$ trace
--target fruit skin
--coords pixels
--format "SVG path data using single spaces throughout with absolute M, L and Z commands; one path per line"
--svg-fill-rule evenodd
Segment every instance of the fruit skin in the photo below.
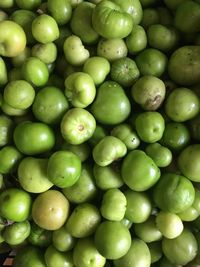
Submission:
M 178 213 L 182 212 L 191 206 L 194 201 L 195 197 L 195 190 L 193 185 L 190 181 L 190 180 L 185 177 L 184 176 L 173 173 L 164 173 L 154 188 L 153 194 L 153 198 L 156 204 L 161 210 L 166 211 L 173 213 Z
M 30 194 L 25 191 L 21 189 L 15 188 L 10 188 L 6 189 L 0 193 L 0 215 L 8 220 L 10 220 L 16 222 L 21 222 L 25 220 L 29 217 L 31 210 L 32 200 Z
M 95 245 L 100 254 L 106 258 L 109 259 L 113 260 L 118 259 L 125 255 L 128 251 L 131 245 L 131 236 L 129 231 L 126 226 L 125 226 L 120 222 L 107 221 L 103 221 L 98 227 L 95 233 L 94 238 Z
M 98 3 L 94 9 L 92 16 L 92 23 L 93 27 L 97 33 L 98 33 L 103 37 L 108 39 L 115 38 L 123 38 L 127 36 L 128 36 L 132 29 L 133 25 L 133 19 L 130 14 L 129 14 L 122 10 L 120 6 L 119 5 L 107 0 L 102 2 Z
M 124 143 L 119 139 L 113 136 L 107 136 L 100 140 L 94 148 L 92 152 L 93 158 L 95 162 L 96 163 L 100 166 L 105 167 L 103 166 L 107 166 L 117 159 L 121 158 L 127 153 L 127 149 Z
M 92 266 L 97 267 L 95 266 L 102 267 L 105 265 L 106 259 L 98 252 L 92 239 L 93 238 L 82 238 L 81 240 L 80 238 L 75 246 L 73 253 L 73 257 L 74 263 L 77 267 L 88 267 L 88 262 L 92 262 Z
M 17 254 L 14 259 L 13 266 L 14 267 L 46 267 L 43 254 L 39 248 L 35 246 L 29 245 L 25 246 L 23 246 L 19 249 Z
M 78 145 L 83 143 L 89 139 L 90 139 L 94 132 L 96 127 L 96 121 L 92 114 L 88 111 L 86 109 L 78 108 L 72 108 L 66 112 L 61 121 L 60 127 L 62 136 L 69 144 Z
M 51 15 L 55 20 L 59 26 L 65 25 L 71 18 L 72 12 L 72 8 L 71 4 L 69 0 L 48 0 L 47 2 L 47 6 L 49 11 Z
M 93 28 L 92 25 L 92 14 L 95 7 L 96 6 L 92 3 L 87 2 L 83 2 L 79 4 L 73 12 L 72 19 L 71 17 L 70 24 L 71 28 L 73 33 L 78 36 L 80 37 L 83 42 L 84 43 L 90 45 L 94 44 L 98 41 L 99 35 Z
M 130 152 L 129 152 L 123 161 L 121 170 L 122 178 L 129 188 L 135 191 L 145 191 L 150 188 L 159 180 L 160 176 L 160 170 L 156 165 L 152 159 L 144 152 L 141 150 L 134 150 Z M 142 178 L 145 177 L 145 179 Z
M 183 86 L 190 86 L 196 84 L 200 81 L 200 47 L 198 46 L 193 45 L 189 45 L 187 46 L 183 46 L 176 49 L 171 55 L 169 59 L 168 66 L 168 72 L 171 79 L 176 83 Z
M 12 57 L 16 56 L 21 53 L 24 49 L 26 45 L 26 36 L 24 31 L 21 26 L 14 22 L 9 20 L 2 20 L 4 21 L 0 21 L 0 55 L 6 57 Z
M 199 182 L 200 180 L 199 167 L 200 149 L 200 145 L 198 144 L 188 145 L 185 149 L 183 149 L 179 155 L 178 160 L 178 165 L 180 169 L 181 172 L 189 179 L 194 182 Z
M 74 107 L 85 108 L 91 104 L 93 102 L 96 95 L 96 90 L 95 85 L 92 78 L 87 73 L 81 72 L 74 72 L 65 79 L 65 94 L 67 98 L 71 103 Z
M 55 151 L 50 157 L 48 161 L 47 168 L 47 175 L 50 181 L 57 186 L 61 188 L 64 188 L 69 187 L 75 184 L 78 180 L 80 176 L 81 172 L 81 161 L 78 156 L 73 153 L 69 151 Z
M 48 15 L 44 14 L 42 14 L 34 19 L 32 23 L 32 33 L 34 38 L 39 42 L 44 44 L 47 43 L 52 42 L 59 38 L 59 29 L 57 24 L 54 18 Z M 44 35 L 44 30 L 47 33 L 45 34 Z
M 7 243 L 10 245 L 18 245 L 20 244 L 29 236 L 30 232 L 31 229 L 30 224 L 28 220 L 26 220 L 22 222 L 16 222 L 13 224 L 6 227 L 3 231 L 2 235 L 6 243 Z
M 32 217 L 35 223 L 42 228 L 48 230 L 56 230 L 63 226 L 69 214 L 69 205 L 70 205 L 68 201 L 62 193 L 57 190 L 49 190 L 47 191 L 42 193 L 37 196 L 33 203 L 32 208 Z
M 46 152 L 50 150 L 54 147 L 55 143 L 55 138 L 53 130 L 47 125 L 43 123 L 37 122 L 25 121 L 17 125 L 14 131 L 14 141 L 16 146 L 21 153 L 28 155 L 35 155 L 40 154 Z
M 114 266 L 117 267 L 150 267 L 151 263 L 151 257 L 149 249 L 145 242 L 137 238 L 133 238 L 132 241 L 131 246 L 129 250 L 126 255 L 119 259 L 114 261 Z
M 91 111 L 94 116 L 98 122 L 108 125 L 114 125 L 122 122 L 127 119 L 130 113 L 131 109 L 130 101 L 129 100 L 124 90 L 118 83 L 111 81 L 106 81 L 98 88 L 97 95 L 94 101 L 91 106 Z M 112 99 L 112 102 L 109 100 Z
M 19 182 L 23 189 L 31 193 L 40 193 L 44 192 L 52 187 L 53 185 L 49 179 L 48 178 L 46 168 L 47 170 L 47 166 L 48 160 L 49 159 L 43 158 L 26 157 L 19 163 L 17 173 L 18 171 L 18 176 Z
M 178 265 L 185 265 L 194 259 L 197 254 L 198 250 L 198 247 L 197 242 L 194 235 L 193 234 L 189 229 L 185 228 L 179 236 L 173 239 L 171 239 L 163 238 L 162 243 L 162 249 L 164 254 L 167 258 L 171 262 Z

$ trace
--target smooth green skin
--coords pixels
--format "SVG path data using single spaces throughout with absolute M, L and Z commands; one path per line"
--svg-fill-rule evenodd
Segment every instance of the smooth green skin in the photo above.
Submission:
M 0 86 L 4 86 L 8 81 L 8 77 L 7 68 L 4 60 L 1 56 L 0 58 Z
M 34 43 L 35 41 L 32 34 L 31 26 L 33 21 L 36 17 L 36 14 L 34 12 L 27 10 L 22 9 L 18 9 L 12 13 L 10 17 L 11 19 L 22 27 L 26 35 L 27 43 L 30 44 Z M 24 51 L 23 49 L 22 53 Z
M 59 88 L 52 86 L 46 86 L 37 92 L 34 102 L 32 106 L 32 110 L 35 117 L 40 121 L 44 123 L 52 125 L 60 123 L 61 120 L 66 111 L 69 109 L 69 105 L 67 100 L 64 94 Z
M 96 90 L 94 82 L 90 75 L 86 73 L 82 72 L 74 72 L 65 79 L 65 95 L 69 101 L 73 106 L 74 107 L 82 108 L 86 108 L 88 106 L 93 102 L 96 95 Z
M 190 207 L 194 201 L 195 197 L 195 190 L 192 183 L 191 184 L 190 180 L 183 176 L 177 174 L 171 173 L 166 173 L 164 174 L 163 174 L 158 182 L 155 187 L 153 193 L 153 198 L 155 202 L 156 205 L 162 210 L 168 212 L 174 213 L 178 213 L 182 212 Z
M 6 219 L 9 220 L 16 222 L 22 222 L 28 218 L 30 213 L 32 201 L 30 194 L 25 191 L 21 189 L 15 188 L 10 188 L 3 190 L 0 194 L 0 215 Z
M 152 204 L 150 199 L 148 195 L 144 192 L 136 192 L 132 190 L 128 189 L 124 192 L 127 202 L 126 210 L 125 214 L 125 218 L 126 218 L 133 223 L 142 223 L 146 221 L 149 217 L 151 213 L 152 209 Z
M 176 122 L 184 122 L 193 118 L 199 113 L 200 107 L 200 102 L 198 96 L 191 90 L 187 88 L 181 87 L 182 88 L 177 88 L 173 90 L 167 98 L 165 102 L 165 111 L 167 116 L 172 120 Z
M 159 261 L 162 257 L 162 253 L 161 242 L 159 241 L 154 242 L 148 243 L 148 247 L 151 255 L 151 263 L 154 263 Z
M 55 138 L 53 130 L 47 125 L 43 123 L 37 122 L 25 121 L 20 123 L 15 127 L 13 136 L 14 140 L 14 142 L 18 150 L 24 154 L 29 155 L 33 155 L 40 154 L 46 152 L 50 150 L 54 147 L 55 143 Z
M 161 240 L 162 238 L 162 234 L 158 228 L 156 224 L 156 217 L 152 215 L 146 221 L 142 223 L 134 224 L 134 231 L 137 237 L 141 239 L 146 243 L 149 243 Z
M 47 83 L 49 76 L 49 72 L 47 67 L 45 63 L 39 59 L 35 57 L 29 57 L 24 63 L 22 66 L 22 70 L 21 68 L 23 78 L 34 86 L 38 87 L 43 86 Z
M 30 225 L 29 221 L 25 220 L 27 221 L 20 222 L 16 222 L 13 224 L 6 227 L 2 234 L 3 237 L 6 243 L 10 245 L 18 245 L 20 244 L 29 236 L 31 228 Z
M 125 43 L 124 39 L 118 38 L 111 39 L 107 39 L 101 38 L 98 43 L 97 46 L 97 56 L 103 57 L 107 59 L 110 62 L 112 62 L 120 58 L 126 57 L 128 53 L 128 50 Z
M 0 7 L 3 8 L 11 8 L 14 4 L 14 0 L 7 0 L 3 1 L 1 4 L 0 2 Z
M 73 251 L 73 260 L 76 267 L 101 267 L 105 266 L 106 259 L 99 253 L 95 246 L 94 242 L 92 238 L 82 238 L 84 239 L 79 239 Z
M 97 124 L 94 132 L 92 136 L 88 141 L 89 144 L 93 147 L 104 137 L 107 135 L 108 135 L 108 131 L 101 125 Z
M 95 119 L 91 113 L 85 109 L 79 108 L 71 108 L 70 110 L 66 112 L 62 119 L 60 124 L 62 137 L 70 144 L 72 144 L 76 145 L 81 144 L 88 140 L 93 134 L 96 126 L 96 122 Z
M 138 54 L 135 59 L 137 66 L 142 76 L 143 75 L 152 75 L 158 77 L 158 78 L 166 71 L 168 60 L 165 54 L 157 49 L 152 48 L 148 48 Z
M 69 151 L 57 151 L 52 154 L 51 155 L 48 161 L 47 168 L 47 175 L 50 181 L 55 185 L 60 188 L 64 188 L 69 187 L 75 184 L 79 178 L 81 173 L 81 162 L 78 156 L 73 153 Z
M 178 216 L 179 216 L 181 220 L 185 221 L 189 221 L 189 222 L 194 220 L 198 218 L 200 214 L 200 192 L 199 190 L 195 188 L 195 198 L 193 204 L 186 210 L 181 213 L 178 214 Z
M 16 0 L 16 2 L 17 6 L 21 9 L 33 10 L 37 9 L 40 5 L 42 1 L 40 0 Z
M 29 245 L 25 246 L 23 246 L 19 249 L 15 258 L 14 257 L 13 267 L 46 267 L 46 265 L 44 259 L 43 254 L 40 249 L 35 246 Z
M 89 144 L 87 143 L 86 142 L 78 145 L 67 144 L 69 143 L 65 142 L 61 145 L 61 150 L 68 150 L 72 152 L 78 156 L 80 158 L 81 162 L 83 162 L 87 160 L 90 155 L 90 149 L 91 151 Z
M 79 4 L 83 2 L 83 0 L 70 0 L 71 5 L 73 9 L 77 7 Z
M 62 1 L 54 0 L 48 0 L 47 2 L 47 6 L 48 10 L 53 18 L 54 18 L 58 25 L 61 26 L 67 24 L 71 18 L 72 14 L 72 7 L 69 0 L 60 0 Z
M 74 210 L 72 212 L 66 223 L 66 228 L 71 235 L 76 238 L 82 238 L 87 237 L 93 234 L 96 230 L 101 220 L 101 216 L 99 211 L 96 206 L 92 204 L 84 202 L 76 206 Z
M 63 226 L 57 230 L 53 231 L 52 236 L 52 243 L 55 248 L 59 251 L 64 252 L 69 251 L 73 248 L 76 243 L 76 239 L 73 237 L 71 235 L 68 231 L 65 226 Z
M 138 115 L 135 122 L 136 131 L 139 137 L 143 142 L 150 143 L 154 143 L 158 141 L 162 138 L 165 127 L 165 122 L 163 117 L 159 112 L 153 111 L 146 111 L 148 112 L 143 112 Z
M 141 150 L 133 150 L 127 154 L 123 161 L 121 170 L 122 178 L 126 185 L 132 190 L 140 192 L 140 191 L 144 191 L 150 188 L 159 180 L 160 176 L 160 171 L 159 169 L 154 162 L 146 153 Z
M 171 122 L 167 122 L 169 123 L 166 123 L 164 132 L 161 141 L 160 139 L 161 144 L 169 148 L 170 150 L 175 151 L 179 151 L 181 150 L 189 144 L 190 140 L 190 133 L 188 128 L 185 124 L 181 123 Z
M 126 145 L 118 138 L 113 136 L 107 136 L 100 140 L 99 142 L 93 149 L 92 153 L 95 163 L 102 167 L 108 166 L 109 165 L 113 162 L 120 158 L 124 157 L 126 155 L 127 151 Z
M 170 28 L 161 24 L 152 24 L 147 30 L 147 34 L 148 42 L 150 46 L 156 49 L 158 49 L 164 52 L 167 52 L 174 48 L 178 44 L 179 36 L 178 31 L 174 28 Z M 165 39 L 165 42 L 163 42 L 163 39 Z
M 180 170 L 186 177 L 192 181 L 196 182 L 200 182 L 199 166 L 200 150 L 200 145 L 198 144 L 188 145 L 179 155 L 178 160 L 178 165 Z
M 171 263 L 164 255 L 161 260 L 160 262 L 159 260 L 159 266 L 162 267 L 182 267 L 182 265 L 179 265 Z
M 147 37 L 146 32 L 142 26 L 140 25 L 134 25 L 131 32 L 125 39 L 126 45 L 128 49 L 128 52 L 133 55 L 140 52 L 141 51 L 146 48 L 147 44 Z
M 162 244 L 162 248 L 163 252 L 167 259 L 176 264 L 185 265 L 188 263 L 193 260 L 197 253 L 198 249 L 197 242 L 194 235 L 193 235 L 191 231 L 186 228 L 181 232 L 183 233 L 176 238 L 172 239 L 163 238 Z
M 131 228 L 132 224 L 132 222 L 128 220 L 128 219 L 124 217 L 121 221 L 121 223 L 129 229 Z
M 6 114 L 1 114 L 0 117 L 0 147 L 4 146 L 5 145 L 9 144 L 12 138 L 12 136 L 14 124 L 11 118 L 5 115 Z
M 27 109 L 23 110 L 25 109 L 18 109 L 14 108 L 5 102 L 3 98 L 3 100 L 2 103 L 1 108 L 4 114 L 11 116 L 21 116 L 26 114 L 27 113 Z
M 44 192 L 49 189 L 53 186 L 53 183 L 48 179 L 47 172 L 47 167 L 48 159 L 40 158 L 29 157 L 25 157 L 19 164 L 17 170 L 19 182 L 23 189 L 28 192 L 33 193 L 40 193 Z
M 83 71 L 91 76 L 93 80 L 95 85 L 99 85 L 105 81 L 107 75 L 109 74 L 110 70 L 110 64 L 108 60 L 106 58 L 102 57 L 95 56 L 87 59 L 87 60 L 83 66 Z
M 95 233 L 94 238 L 95 245 L 97 249 L 100 253 L 103 256 L 107 259 L 115 260 L 120 258 L 124 256 L 127 253 L 131 246 L 131 236 L 129 231 L 126 226 L 125 226 L 120 222 L 107 221 L 103 221 L 98 227 Z
M 37 57 L 38 58 L 46 64 L 48 64 L 52 63 L 56 60 L 57 56 L 57 49 L 56 45 L 52 42 L 43 44 L 38 43 L 36 44 L 32 47 L 31 52 L 33 57 Z
M 121 86 L 126 87 L 132 86 L 135 81 L 139 78 L 140 74 L 140 73 L 135 62 L 135 61 L 128 57 L 124 57 L 114 61 L 111 66 L 111 73 L 110 71 L 111 78 L 113 81 L 118 82 Z
M 79 37 L 75 35 L 71 35 L 65 39 L 63 46 L 64 54 L 67 61 L 68 62 L 72 65 L 75 66 L 80 66 L 84 64 L 89 57 L 90 55 L 89 50 L 86 49 L 83 44 L 82 41 Z M 78 57 L 76 56 L 79 55 Z
M 151 265 L 151 257 L 149 249 L 145 242 L 139 239 L 135 238 L 133 239 L 132 240 L 131 246 L 130 248 L 126 255 L 117 260 L 114 261 L 114 266 L 117 267 L 150 267 Z
M 32 207 L 32 217 L 34 222 L 39 226 L 44 229 L 49 230 L 56 230 L 62 227 L 64 224 L 69 215 L 69 202 L 62 193 L 57 190 L 48 190 L 38 195 L 34 201 Z
M 99 188 L 103 190 L 108 190 L 114 188 L 119 188 L 123 185 L 123 181 L 120 173 L 120 169 L 118 165 L 113 165 L 111 164 L 107 166 L 103 167 L 99 166 L 100 165 L 95 164 L 93 168 L 94 178 L 95 178 L 95 182 L 98 187 Z
M 43 14 L 38 16 L 33 20 L 32 25 L 32 33 L 35 40 L 43 44 L 44 44 L 55 41 L 55 40 L 59 38 L 59 29 L 56 20 L 52 17 L 46 14 Z M 45 35 L 44 33 L 45 31 Z
M 152 7 L 148 6 L 150 7 L 148 7 L 144 9 L 143 10 L 143 17 L 141 23 L 140 23 L 142 27 L 146 30 L 152 25 L 157 24 L 160 22 L 160 19 L 158 10 L 156 8 Z
M 26 36 L 24 31 L 22 27 L 16 23 L 12 21 L 8 20 L 2 20 L 4 21 L 0 21 L 0 56 L 9 57 L 17 56 L 19 54 L 23 51 L 26 45 Z
M 181 220 L 178 215 L 168 212 L 161 211 L 157 214 L 156 219 L 156 225 L 158 229 L 159 229 L 163 236 L 169 239 L 172 239 L 178 237 L 182 232 L 184 228 L 183 224 Z
M 162 104 L 165 98 L 166 91 L 166 87 L 163 81 L 160 79 L 154 76 L 149 75 L 145 75 L 145 76 L 140 77 L 134 84 L 131 89 L 131 94 L 135 102 L 140 105 L 144 110 L 151 111 L 157 110 Z
M 31 224 L 31 230 L 27 240 L 30 244 L 41 247 L 41 248 L 49 246 L 52 242 L 52 231 L 49 231 L 44 229 L 40 227 L 36 224 L 33 221 Z
M 179 30 L 184 33 L 195 33 L 199 32 L 200 28 L 199 22 L 200 18 L 200 4 L 195 2 L 196 1 L 192 1 L 188 0 L 190 1 L 183 1 L 177 8 L 175 12 L 174 23 L 175 27 Z
M 18 164 L 22 157 L 22 154 L 13 146 L 4 146 L 0 151 L 0 173 L 5 174 L 11 173 L 11 172 L 15 171 L 16 168 Z
M 199 46 L 189 45 L 188 46 L 184 46 L 180 47 L 172 53 L 169 59 L 168 66 L 168 72 L 171 79 L 176 83 L 184 86 L 188 86 L 196 84 L 200 81 L 200 50 Z
M 82 168 L 80 176 L 77 182 L 73 185 L 62 190 L 63 193 L 70 202 L 78 204 L 90 201 L 96 196 L 97 192 L 97 188 L 95 184 L 93 175 L 92 170 L 92 168 L 87 163 L 82 165 Z
M 24 50 L 18 55 L 14 57 L 12 57 L 11 62 L 12 60 L 12 65 L 16 68 L 20 68 L 22 64 L 26 61 L 27 58 L 31 56 L 31 50 L 30 48 L 26 46 Z
M 111 2 L 113 2 L 118 5 L 119 5 L 121 9 L 132 16 L 133 20 L 133 25 L 139 24 L 141 22 L 143 14 L 143 11 L 142 6 L 139 0 L 131 0 L 125 1 L 115 0 L 111 0 Z
M 124 90 L 118 83 L 111 81 L 105 81 L 98 89 L 97 94 L 95 99 L 91 106 L 91 111 L 97 121 L 103 124 L 108 125 L 115 125 L 121 123 L 127 119 L 130 113 L 131 109 L 131 105 L 129 100 Z M 112 99 L 112 102 L 109 100 Z
M 132 150 L 137 148 L 140 144 L 140 140 L 138 136 L 134 130 L 133 130 L 129 124 L 124 123 L 116 126 L 111 130 L 111 135 L 116 137 L 120 139 L 126 146 L 128 150 Z
M 163 146 L 158 143 L 152 143 L 154 144 L 149 144 L 145 149 L 146 154 L 152 158 L 158 167 L 167 167 L 172 161 L 172 153 L 168 148 Z
M 116 189 L 110 189 L 106 191 L 103 195 L 101 204 L 100 209 L 102 217 L 107 220 L 114 221 L 121 221 L 124 217 L 126 209 L 127 201 L 125 196 L 122 191 L 118 190 L 120 189 L 114 188 Z
M 51 245 L 45 250 L 44 256 L 47 267 L 71 267 L 75 266 L 73 264 L 72 254 L 68 252 L 68 253 L 59 251 Z
M 133 19 L 131 15 L 121 9 L 119 5 L 114 3 L 110 1 L 105 0 L 98 3 L 94 9 L 92 16 L 92 24 L 94 29 L 97 33 L 103 37 L 108 39 L 117 38 L 123 38 L 129 35 L 132 29 L 133 25 Z
M 29 108 L 32 104 L 34 100 L 35 96 L 35 91 L 33 87 L 27 82 L 23 80 L 15 80 L 17 81 L 12 81 L 8 83 L 4 89 L 4 95 L 3 93 L 4 100 L 7 104 L 16 109 L 25 109 Z
M 92 3 L 86 2 L 82 2 L 74 9 L 72 17 L 70 21 L 70 25 L 73 33 L 81 38 L 82 42 L 89 45 L 96 43 L 99 37 L 99 34 L 93 29 L 92 24 L 92 16 L 95 5 Z

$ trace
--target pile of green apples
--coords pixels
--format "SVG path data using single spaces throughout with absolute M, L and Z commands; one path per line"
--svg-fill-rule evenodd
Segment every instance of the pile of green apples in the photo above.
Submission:
M 6 0 L 0 0 L 0 253 L 12 250 L 16 252 L 13 267 L 178 267 L 200 267 L 200 0 Z

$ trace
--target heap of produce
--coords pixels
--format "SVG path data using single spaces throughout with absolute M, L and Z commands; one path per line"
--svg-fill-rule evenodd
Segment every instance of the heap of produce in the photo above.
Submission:
M 13 263 L 13 267 L 182 267 L 200 267 L 200 0 L 4 0 L 0 0 L 0 253 L 13 250 L 16 254 Z

